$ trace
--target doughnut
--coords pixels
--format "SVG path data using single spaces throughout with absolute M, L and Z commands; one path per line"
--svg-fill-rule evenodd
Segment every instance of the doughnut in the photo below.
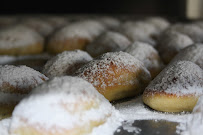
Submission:
M 167 31 L 163 33 L 160 37 L 159 42 L 157 46 L 157 50 L 158 50 L 161 57 L 164 63 L 167 64 L 172 60 L 174 56 L 184 48 L 192 44 L 193 44 L 193 40 L 189 37 L 188 36 L 175 31 Z
M 10 135 L 8 131 L 11 119 L 12 118 L 5 118 L 7 119 L 0 120 L 0 134 L 3 135 Z
M 37 33 L 29 28 L 22 25 L 13 25 L 15 26 L 8 27 L 4 29 L 0 29 L 0 55 L 21 55 L 36 54 L 41 53 L 43 50 L 43 38 Z
M 44 66 L 49 59 L 53 57 L 52 55 L 46 53 L 42 53 L 42 54 L 31 55 L 17 56 L 12 56 L 4 55 L 0 56 L 0 65 L 13 65 L 17 66 L 21 65 L 25 65 L 34 69 L 38 71 L 42 71 L 43 66 Z
M 66 76 L 64 77 L 56 77 L 45 83 L 33 90 L 29 97 L 25 98 L 18 104 L 13 113 L 9 131 L 11 134 L 20 135 L 82 135 L 90 133 L 95 128 L 103 124 L 110 118 L 114 115 L 115 109 L 102 95 L 98 93 L 96 89 L 89 83 L 81 78 L 75 77 Z
M 163 66 L 163 64 L 157 51 L 150 45 L 146 43 L 140 42 L 134 42 L 134 43 L 125 49 L 125 53 L 126 52 L 130 54 L 136 58 L 137 59 L 144 63 L 144 66 L 148 69 L 150 73 L 152 78 L 153 78 L 162 70 Z
M 50 35 L 50 33 L 51 35 L 54 29 L 49 23 L 42 19 L 35 17 L 26 17 L 21 20 L 21 24 L 22 24 L 34 30 L 44 37 L 46 37 Z
M 42 72 L 48 77 L 51 78 L 58 76 L 72 75 L 76 70 L 86 63 L 92 60 L 92 57 L 86 52 L 80 50 L 76 50 L 74 51 L 64 51 L 64 52 L 57 55 L 48 61 L 45 65 Z
M 117 19 L 113 17 L 107 16 L 101 16 L 103 17 L 99 17 L 96 19 L 100 22 L 106 27 L 110 29 L 114 29 L 119 27 L 120 23 L 121 22 Z
M 185 48 L 178 53 L 171 62 L 172 63 L 178 61 L 190 61 L 196 64 L 201 68 L 203 69 L 203 44 L 198 43 L 194 43 L 196 44 L 193 44 Z
M 178 62 L 171 64 L 168 65 L 154 80 L 152 80 L 145 90 L 143 94 L 143 102 L 150 107 L 158 111 L 169 112 L 177 112 L 188 111 L 192 111 L 197 102 L 199 96 L 203 94 L 203 70 L 197 65 L 189 61 L 178 61 Z
M 42 74 L 35 70 L 25 66 L 18 66 L 6 65 L 4 66 L 0 66 L 0 119 L 9 116 L 16 104 L 30 92 L 32 88 L 33 88 L 47 80 L 48 78 Z
M 105 32 L 99 36 L 91 43 L 86 46 L 86 50 L 91 56 L 95 57 L 107 52 L 113 52 L 122 51 L 130 45 L 131 41 L 130 41 L 123 35 L 117 32 L 116 32 L 109 31 Z
M 90 20 L 83 20 L 85 21 L 81 21 L 70 24 L 58 31 L 53 35 L 51 36 L 49 41 L 48 42 L 47 48 L 46 48 L 48 52 L 56 54 L 56 53 L 60 53 L 67 50 L 68 51 L 74 50 L 77 49 L 84 50 L 87 44 L 89 43 L 105 29 L 103 25 L 96 21 Z
M 143 63 L 138 60 L 129 54 L 124 52 L 113 52 L 109 53 L 106 53 L 100 56 L 86 64 L 82 67 L 77 70 L 75 74 L 76 75 L 91 83 L 102 95 L 110 101 L 117 100 L 128 97 L 132 97 L 137 95 L 143 92 L 144 89 L 147 85 L 151 79 L 151 77 L 149 71 L 144 67 Z
M 134 42 L 135 41 L 145 42 L 150 44 L 154 46 L 156 45 L 156 41 L 152 38 L 158 34 L 156 28 L 155 29 L 154 25 L 147 23 L 143 21 L 138 21 L 134 22 L 128 21 L 121 25 L 120 30 L 120 32 L 127 36 L 130 40 Z
M 172 31 L 170 30 L 175 31 L 176 31 L 180 33 L 184 34 L 188 36 L 195 42 L 203 42 L 203 31 L 198 25 L 194 24 L 182 24 L 178 23 L 178 24 L 171 25 L 167 30 L 168 31 Z
M 161 17 L 149 17 L 144 20 L 144 21 L 151 24 L 155 26 L 157 30 L 161 32 L 162 31 L 169 27 L 170 23 L 165 19 Z

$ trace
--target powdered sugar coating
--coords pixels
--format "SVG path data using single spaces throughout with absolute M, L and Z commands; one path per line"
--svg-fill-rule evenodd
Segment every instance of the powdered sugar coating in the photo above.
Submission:
M 27 17 L 29 18 L 24 18 L 21 23 L 24 25 L 25 25 L 30 28 L 31 28 L 43 36 L 47 36 L 49 35 L 53 32 L 54 28 L 47 22 L 41 19 L 36 17 L 37 18 L 32 17 L 32 18 Z
M 0 135 L 10 135 L 8 131 L 11 119 L 12 118 L 5 118 L 7 119 L 0 120 Z
M 177 62 L 167 66 L 148 86 L 145 90 L 155 92 L 164 92 L 168 94 L 172 94 L 177 96 L 190 95 L 190 94 L 195 95 L 199 95 L 203 93 L 203 71 L 200 67 L 193 63 L 188 61 L 179 61 Z
M 16 93 L 29 93 L 31 89 L 42 83 L 46 80 L 48 80 L 48 78 L 39 72 L 34 70 L 34 69 L 24 66 L 18 66 L 6 65 L 4 66 L 0 66 L 0 86 L 1 92 L 5 92 L 8 93 L 7 89 L 4 89 L 4 86 L 5 84 L 9 84 L 9 86 L 16 88 L 18 91 L 13 92 Z
M 150 18 L 146 18 L 145 21 L 146 22 L 151 24 L 155 26 L 159 31 L 163 31 L 164 30 L 168 27 L 169 27 L 170 23 L 165 19 L 161 17 L 148 17 Z
M 61 41 L 72 38 L 82 38 L 87 39 L 91 41 L 97 36 L 105 29 L 103 25 L 96 21 L 90 20 L 83 20 L 85 21 L 81 21 L 70 24 L 63 28 L 57 32 L 52 36 L 51 41 Z
M 87 52 L 79 50 L 74 50 L 76 51 L 64 51 L 64 52 L 57 55 L 48 61 L 45 65 L 42 72 L 48 77 L 51 78 L 58 76 L 62 76 L 69 75 L 73 74 L 76 70 L 84 64 L 92 60 L 92 58 Z
M 87 45 L 86 49 L 88 53 L 89 52 L 92 56 L 97 56 L 107 52 L 112 52 L 121 51 L 123 50 L 130 45 L 131 42 L 123 35 L 117 32 L 108 31 L 104 33 L 97 37 L 93 42 L 88 45 Z
M 86 64 L 76 72 L 76 74 L 89 82 L 90 82 L 96 87 L 100 86 L 100 87 L 104 89 L 107 87 L 115 86 L 116 84 L 119 85 L 132 85 L 137 82 L 135 80 L 127 81 L 123 82 L 123 84 L 117 84 L 119 79 L 123 78 L 120 76 L 117 78 L 115 77 L 112 82 L 107 82 L 107 80 L 118 72 L 122 70 L 123 69 L 125 69 L 129 71 L 129 75 L 131 73 L 135 73 L 139 70 L 144 71 L 144 75 L 140 76 L 143 80 L 149 80 L 150 76 L 150 74 L 148 70 L 144 67 L 143 63 L 138 60 L 131 55 L 127 53 L 123 52 L 119 51 L 121 52 L 116 52 L 106 53 L 100 56 Z M 114 65 L 116 67 L 114 70 L 114 71 L 109 70 L 110 65 Z M 101 75 L 102 76 L 97 76 L 97 74 Z
M 143 22 L 141 21 L 137 21 L 139 22 L 125 22 L 125 23 L 121 25 L 121 31 L 120 29 L 121 33 L 122 33 L 127 36 L 130 40 L 135 41 L 137 41 L 146 42 L 150 44 L 155 45 L 156 43 L 154 39 L 152 37 L 158 34 L 156 28 L 155 29 L 154 25 L 147 23 L 143 21 Z
M 114 108 L 102 95 L 98 93 L 92 85 L 82 79 L 75 77 L 65 76 L 67 77 L 57 77 L 40 86 L 33 90 L 30 96 L 22 101 L 20 103 L 15 109 L 13 113 L 13 118 L 12 118 L 10 131 L 12 133 L 17 129 L 21 127 L 31 126 L 36 129 L 42 128 L 50 133 L 54 133 L 58 132 L 63 133 L 64 129 L 66 130 L 70 130 L 74 128 L 78 128 L 81 126 L 87 126 L 90 121 L 104 121 L 113 114 Z M 86 108 L 85 105 L 90 105 L 88 104 L 92 104 Z M 25 122 L 21 119 L 26 119 L 26 122 Z
M 146 43 L 140 42 L 135 42 L 127 48 L 126 47 L 125 52 L 129 53 L 130 54 L 136 58 L 137 59 L 144 63 L 144 64 L 147 69 L 156 68 L 161 68 L 162 66 L 158 52 L 150 45 Z
M 192 44 L 193 44 L 193 40 L 189 37 L 186 35 L 182 34 L 178 32 L 172 31 L 166 31 L 166 32 L 161 35 L 163 36 L 160 36 L 159 43 L 157 46 L 158 52 L 159 50 L 160 55 L 164 61 L 166 63 L 167 63 L 182 49 Z
M 184 60 L 193 62 L 199 66 L 199 67 L 203 69 L 203 44 L 197 43 L 195 44 L 193 44 L 180 51 L 175 57 L 172 61 L 171 63 L 174 62 L 178 61 L 182 61 Z
M 202 42 L 203 40 L 203 32 L 201 28 L 195 24 L 175 24 L 171 26 L 166 30 L 169 31 L 167 30 L 171 31 L 170 30 L 179 32 L 183 34 L 187 35 L 195 42 Z
M 3 29 L 0 30 L 0 48 L 7 49 L 17 48 L 19 47 L 32 45 L 36 43 L 41 43 L 43 42 L 43 38 L 37 33 L 31 29 L 22 25 L 16 25 Z

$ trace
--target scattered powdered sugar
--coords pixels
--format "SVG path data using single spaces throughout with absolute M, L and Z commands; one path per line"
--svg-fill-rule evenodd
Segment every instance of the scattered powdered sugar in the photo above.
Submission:
M 184 60 L 193 62 L 199 66 L 203 69 L 203 44 L 197 43 L 192 45 L 191 45 L 180 51 L 174 58 L 171 62 L 172 63 L 178 61 L 182 61 Z
M 201 96 L 198 101 L 195 107 L 194 107 L 192 115 L 188 116 L 186 120 L 187 120 L 186 122 L 182 123 L 180 123 L 177 127 L 177 133 L 181 134 L 182 135 L 199 135 L 203 133 L 203 96 Z
M 195 42 L 202 42 L 203 40 L 203 32 L 202 30 L 198 25 L 194 24 L 183 24 L 179 23 L 177 24 L 171 25 L 167 30 L 171 31 L 170 30 L 179 32 L 183 34 L 187 35 Z
M 195 95 L 199 95 L 203 93 L 203 71 L 200 67 L 193 63 L 189 61 L 178 61 L 178 62 L 170 64 L 153 80 L 152 80 L 148 86 L 145 90 L 153 91 L 158 92 L 164 92 L 169 94 L 173 94 L 177 96 L 189 95 L 190 94 Z
M 7 119 L 0 120 L 0 135 L 10 135 L 8 131 L 11 119 L 12 118 L 5 118 Z
M 148 17 L 150 18 L 147 18 L 146 17 L 145 22 L 149 23 L 153 25 L 160 31 L 162 31 L 168 27 L 169 27 L 170 23 L 165 19 L 161 17 Z
M 186 35 L 180 33 L 175 31 L 170 30 L 170 31 L 168 30 L 166 31 L 161 35 L 159 39 L 159 43 L 157 47 L 158 50 L 161 56 L 166 63 L 167 63 L 182 49 L 192 44 L 193 44 L 193 42 L 191 38 Z
M 54 28 L 47 22 L 42 19 L 33 17 L 30 17 L 23 19 L 21 23 L 31 28 L 43 36 L 47 36 L 51 34 L 53 32 Z
M 36 43 L 40 43 L 43 42 L 43 38 L 37 33 L 31 29 L 22 25 L 14 25 L 0 30 L 0 48 L 7 49 L 17 48 L 23 46 L 27 46 L 32 45 Z
M 143 63 L 138 60 L 131 55 L 127 53 L 123 52 L 112 52 L 110 53 L 106 53 L 100 56 L 86 64 L 78 70 L 76 72 L 76 76 L 77 74 L 80 78 L 81 77 L 89 82 L 90 82 L 95 86 L 100 86 L 101 88 L 105 88 L 108 86 L 115 86 L 115 84 L 119 85 L 132 85 L 137 82 L 135 80 L 129 81 L 125 81 L 121 84 L 117 81 L 120 79 L 122 79 L 122 76 L 117 77 L 113 76 L 120 72 L 124 69 L 129 71 L 129 75 L 131 73 L 135 73 L 141 70 L 143 73 L 141 76 L 141 79 L 146 80 L 150 80 L 150 74 L 148 70 L 144 67 Z M 115 68 L 113 70 L 109 67 L 111 66 L 115 66 Z M 109 78 L 112 78 L 112 81 L 108 81 Z
M 64 52 L 59 54 L 48 61 L 45 65 L 42 72 L 47 76 L 47 77 L 52 78 L 56 76 L 60 76 L 71 75 L 79 68 L 86 63 L 92 60 L 92 57 L 86 52 L 80 50 L 76 50 L 74 51 L 64 51 Z
M 103 25 L 96 21 L 90 20 L 83 20 L 85 21 L 81 21 L 70 24 L 63 28 L 57 32 L 52 36 L 51 41 L 58 41 L 63 40 L 61 41 L 71 38 L 86 38 L 91 41 L 102 32 L 103 32 L 105 28 L 104 27 Z
M 144 64 L 147 69 L 156 68 L 160 68 L 162 65 L 158 52 L 150 45 L 146 43 L 140 42 L 134 42 L 134 43 L 125 49 L 125 53 L 126 52 L 130 54 L 136 58 L 137 59 L 144 63 Z
M 159 34 L 158 33 L 155 27 L 154 26 L 154 25 L 147 23 L 143 21 L 139 21 L 135 22 L 125 22 L 125 23 L 121 25 L 121 31 L 120 29 L 121 33 L 122 33 L 127 36 L 130 40 L 135 41 L 147 42 L 148 43 L 152 45 L 155 45 L 156 44 L 155 40 L 152 39 L 152 36 Z
M 140 128 L 133 126 L 134 120 L 130 121 L 124 121 L 122 124 L 123 130 L 125 130 L 131 133 L 134 133 L 139 134 L 142 130 Z
M 33 90 L 29 97 L 21 101 L 14 110 L 11 125 L 10 131 L 12 133 L 19 128 L 24 127 L 34 126 L 33 128 L 37 130 L 42 128 L 50 133 L 54 133 L 58 132 L 62 133 L 66 130 L 70 130 L 74 128 L 80 128 L 87 127 L 90 121 L 106 121 L 112 116 L 113 116 L 116 111 L 112 105 L 100 94 L 98 92 L 91 84 L 80 78 L 67 76 L 65 77 L 57 77 L 45 83 Z M 27 121 L 23 121 L 24 118 Z
M 123 115 L 124 115 L 124 119 L 128 122 L 136 120 L 165 120 L 175 122 L 185 122 L 188 115 L 190 115 L 191 114 L 181 113 L 176 114 L 170 113 L 166 113 L 160 112 L 150 109 L 146 106 L 144 104 L 142 100 L 142 96 L 138 96 L 140 97 L 137 97 L 128 101 L 122 103 L 118 103 L 114 105 L 117 110 Z
M 86 49 L 91 55 L 96 56 L 100 55 L 107 52 L 112 52 L 121 51 L 123 50 L 130 45 L 131 42 L 123 35 L 117 32 L 108 31 L 104 33 L 97 37 L 93 42 L 88 45 L 87 45 Z
M 17 91 L 18 94 L 18 92 L 23 93 L 27 93 L 33 88 L 42 83 L 46 80 L 48 80 L 48 78 L 39 72 L 31 68 L 24 66 L 18 66 L 7 65 L 3 66 L 0 66 L 0 87 L 2 92 L 7 92 L 7 89 L 4 89 L 4 84 L 8 84 L 10 86 L 15 88 L 21 91 Z

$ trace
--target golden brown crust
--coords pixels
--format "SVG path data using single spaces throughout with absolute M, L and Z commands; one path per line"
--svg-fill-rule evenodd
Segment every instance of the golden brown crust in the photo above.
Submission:
M 25 55 L 38 54 L 42 52 L 44 48 L 43 43 L 39 42 L 31 45 L 23 46 L 15 48 L 7 49 L 0 48 L 0 55 Z
M 188 111 L 192 111 L 198 100 L 199 96 L 196 96 L 191 94 L 180 96 L 178 96 L 174 94 L 169 94 L 164 92 L 164 91 L 156 92 L 148 90 L 145 90 L 143 94 L 143 102 L 147 105 L 153 109 L 158 110 L 156 111 L 171 112 L 177 112 Z
M 60 53 L 64 51 L 69 51 L 77 49 L 84 50 L 85 50 L 86 46 L 86 45 L 91 41 L 85 38 L 78 38 L 74 37 L 74 38 L 63 40 L 65 41 L 52 41 L 51 39 L 46 47 L 46 50 L 50 53 L 55 54 Z

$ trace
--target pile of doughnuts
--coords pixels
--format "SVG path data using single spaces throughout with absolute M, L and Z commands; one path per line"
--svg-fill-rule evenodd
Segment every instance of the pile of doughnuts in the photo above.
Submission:
M 147 106 L 156 111 L 167 112 L 179 112 L 186 111 L 191 112 L 199 99 L 203 94 L 203 22 L 179 23 L 171 24 L 167 19 L 160 17 L 147 17 L 139 19 L 105 16 L 88 16 L 78 15 L 50 16 L 46 15 L 32 16 L 4 16 L 0 17 L 0 120 L 7 122 L 7 126 L 0 126 L 7 129 L 1 132 L 7 132 L 12 135 L 79 135 L 90 134 L 94 129 L 103 125 L 115 115 L 119 114 L 111 103 L 131 98 L 135 98 L 141 95 L 143 103 Z

